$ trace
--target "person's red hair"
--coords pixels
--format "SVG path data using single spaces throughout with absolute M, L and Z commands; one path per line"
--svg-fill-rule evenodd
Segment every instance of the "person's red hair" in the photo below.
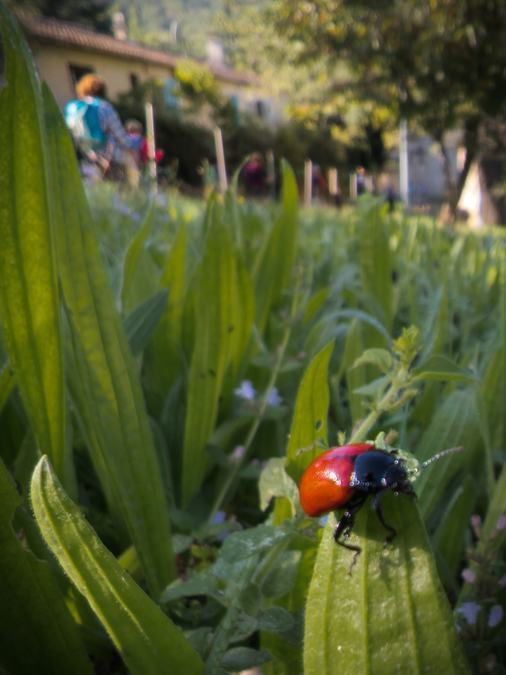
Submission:
M 104 80 L 95 74 L 87 74 L 80 78 L 76 85 L 76 93 L 79 98 L 83 98 L 87 96 L 95 97 L 96 96 L 104 98 L 105 94 L 105 84 Z

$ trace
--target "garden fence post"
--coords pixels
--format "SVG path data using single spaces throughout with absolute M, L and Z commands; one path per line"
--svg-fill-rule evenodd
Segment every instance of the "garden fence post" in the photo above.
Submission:
M 224 150 L 222 132 L 219 127 L 215 127 L 214 132 L 214 137 L 215 149 L 218 173 L 219 185 L 220 192 L 224 193 L 227 189 L 228 185 Z
M 148 161 L 148 174 L 150 178 L 151 188 L 153 192 L 157 193 L 157 175 L 155 135 L 154 118 L 154 112 L 152 102 L 146 102 L 145 106 L 146 128 L 147 151 Z
M 350 175 L 349 179 L 350 183 L 349 190 L 351 200 L 354 201 L 357 199 L 357 176 L 355 172 L 351 174 Z
M 399 132 L 399 182 L 401 199 L 405 206 L 409 206 L 409 157 L 407 121 L 404 119 L 400 121 Z
M 312 201 L 312 160 L 306 160 L 304 166 L 304 206 L 310 206 Z
M 334 168 L 329 168 L 328 173 L 328 192 L 331 197 L 335 197 L 339 192 L 339 181 L 337 168 L 333 167 Z

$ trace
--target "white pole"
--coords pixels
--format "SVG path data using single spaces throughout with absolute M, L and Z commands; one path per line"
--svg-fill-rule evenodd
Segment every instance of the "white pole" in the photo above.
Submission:
M 228 185 L 223 142 L 222 132 L 219 127 L 215 127 L 214 132 L 214 137 L 215 149 L 218 173 L 220 192 L 224 193 L 227 189 Z
M 312 160 L 306 160 L 304 166 L 304 206 L 310 206 L 312 201 Z
M 399 183 L 401 199 L 406 206 L 409 206 L 409 159 L 408 136 L 407 119 L 402 119 L 400 123 L 399 132 Z
M 155 136 L 154 113 L 152 102 L 146 102 L 145 106 L 146 128 L 147 151 L 148 161 L 148 169 L 149 175 L 152 180 L 152 188 L 155 193 L 157 190 L 157 172 L 155 144 Z

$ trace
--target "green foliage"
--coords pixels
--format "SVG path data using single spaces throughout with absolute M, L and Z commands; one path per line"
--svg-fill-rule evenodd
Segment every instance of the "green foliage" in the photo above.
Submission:
M 219 86 L 214 76 L 207 66 L 203 65 L 191 60 L 183 60 L 178 62 L 174 72 L 175 78 L 179 84 L 181 94 L 186 97 L 195 104 L 209 103 L 211 105 L 218 105 L 220 98 Z
M 353 3 L 342 0 L 311 0 L 300 7 L 289 0 L 273 0 L 273 12 L 279 33 L 299 47 L 299 61 L 333 63 L 335 76 L 329 78 L 325 101 L 332 101 L 335 109 L 349 123 L 360 118 L 370 147 L 370 159 L 373 166 L 380 167 L 384 161 L 383 138 L 400 118 L 410 119 L 411 125 L 430 135 L 439 145 L 445 166 L 449 204 L 453 215 L 471 163 L 479 153 L 479 130 L 490 126 L 490 118 L 500 123 L 504 116 L 506 106 L 504 70 L 498 66 L 506 57 L 502 31 L 506 18 L 506 11 L 502 0 L 463 0 L 457 4 L 436 0 L 427 4 L 418 0 L 370 1 Z M 457 128 L 462 129 L 466 158 L 458 183 L 454 180 L 444 134 Z
M 200 673 L 203 665 L 180 631 L 163 613 L 160 609 L 132 580 L 114 557 L 101 543 L 78 509 L 66 494 L 51 468 L 47 458 L 43 457 L 34 469 L 30 492 L 33 509 L 39 527 L 47 544 L 67 575 L 86 599 L 104 626 L 129 669 L 134 674 L 150 673 L 157 674 L 166 671 Z
M 22 6 L 39 11 L 43 16 L 55 18 L 65 21 L 75 22 L 81 25 L 107 33 L 111 32 L 111 15 L 113 7 L 113 0 L 17 0 L 11 3 L 17 7 Z
M 170 543 L 170 523 L 166 497 L 142 392 L 135 366 L 103 267 L 93 229 L 93 224 L 75 160 L 71 140 L 52 95 L 45 89 L 46 122 L 52 155 L 52 170 L 56 239 L 60 278 L 67 321 L 67 373 L 68 387 L 81 433 L 86 440 L 94 466 L 111 509 L 119 525 L 125 526 L 136 547 L 150 588 L 156 595 L 173 576 L 175 565 Z M 137 472 L 141 464 L 144 471 Z
M 238 268 L 239 262 L 229 233 L 219 214 L 219 209 L 211 207 L 210 224 L 207 232 L 203 257 L 195 272 L 190 293 L 192 297 L 194 346 L 192 351 L 188 381 L 188 393 L 182 464 L 182 501 L 185 506 L 200 488 L 205 474 L 207 461 L 204 447 L 217 420 L 219 398 L 223 391 L 224 381 L 228 369 L 235 358 L 241 359 L 245 345 L 241 344 L 239 327 L 242 323 L 241 309 L 243 300 Z M 252 316 L 243 318 L 252 320 Z
M 350 553 L 343 555 L 335 545 L 332 534 L 335 523 L 333 516 L 329 521 L 319 548 L 306 606 L 304 671 L 307 675 L 363 672 L 392 673 L 398 668 L 407 673 L 428 672 L 441 669 L 445 673 L 464 674 L 468 671 L 453 625 L 453 617 L 437 576 L 428 541 L 414 504 L 400 497 L 406 503 L 394 504 L 395 498 L 385 499 L 387 520 L 402 533 L 402 541 L 395 551 L 385 551 L 381 526 L 371 511 L 365 510 L 360 514 L 356 529 L 360 536 L 362 550 L 352 575 L 348 575 Z
M 297 187 L 292 170 L 285 164 L 283 168 L 283 193 L 282 197 L 283 209 L 273 226 L 269 236 L 265 240 L 263 248 L 256 259 L 253 273 L 257 303 L 256 322 L 262 332 L 265 328 L 269 314 L 281 298 L 284 291 L 291 280 L 297 241 L 298 226 L 297 211 Z
M 459 121 L 465 121 L 474 115 L 494 115 L 504 107 L 504 97 L 494 95 L 498 75 L 497 64 L 504 49 L 499 26 L 504 23 L 504 8 L 501 2 L 462 1 L 456 7 L 445 2 L 421 3 L 414 0 L 399 0 L 389 3 L 366 2 L 356 3 L 311 1 L 301 8 L 292 3 L 279 0 L 275 5 L 280 30 L 302 43 L 302 51 L 308 56 L 331 53 L 356 76 L 349 79 L 348 88 L 353 91 L 361 90 L 362 96 L 382 99 L 402 115 L 412 117 L 437 139 Z M 477 60 L 482 66 L 476 70 Z M 443 34 L 444 40 L 437 39 Z
M 19 269 L 1 276 L 0 453 L 8 470 L 1 469 L 2 588 L 6 599 L 19 590 L 20 606 L 10 602 L 2 627 L 1 668 L 19 667 L 33 654 L 55 672 L 67 671 L 68 647 L 74 651 L 73 670 L 86 669 L 86 652 L 100 672 L 189 672 L 204 668 L 211 675 L 260 664 L 265 673 L 377 672 L 438 670 L 466 672 L 448 601 L 457 602 L 460 629 L 476 672 L 493 658 L 503 666 L 502 623 L 489 625 L 490 611 L 504 603 L 504 394 L 504 232 L 446 231 L 427 221 L 389 213 L 375 200 L 363 200 L 355 210 L 298 210 L 295 177 L 285 164 L 281 202 L 249 203 L 237 198 L 235 180 L 226 196 L 213 195 L 206 206 L 175 195 L 119 194 L 106 185 L 83 191 L 70 141 L 57 108 L 46 90 L 42 99 L 30 59 L 9 19 L 2 13 L 9 80 L 2 94 L 0 129 L 15 124 L 36 142 L 37 175 L 29 185 L 16 163 L 0 196 L 0 212 L 7 214 L 6 242 L 24 241 Z M 360 512 L 351 541 L 363 548 L 349 577 L 353 553 L 334 545 L 331 528 L 302 515 L 295 481 L 321 447 L 376 437 L 378 441 L 413 452 L 412 467 L 446 448 L 462 445 L 463 450 L 430 465 L 415 484 L 418 500 L 386 495 L 386 515 L 399 532 L 390 546 L 384 547 L 384 531 L 367 506 Z M 41 433 L 40 410 L 73 454 L 77 487 L 71 499 L 60 483 L 51 435 Z M 29 246 L 25 211 L 12 207 L 13 194 L 37 206 L 30 222 L 41 250 Z M 23 343 L 5 306 L 13 308 L 33 330 L 33 339 Z M 21 304 L 16 282 L 26 272 L 27 294 L 40 290 L 41 303 Z M 31 119 L 12 117 L 17 104 L 11 87 L 30 103 Z M 60 383 L 62 407 L 54 406 L 53 389 L 44 387 L 46 373 Z M 466 619 L 466 601 L 481 606 L 480 624 Z M 46 283 L 41 289 L 30 265 L 36 258 Z M 35 523 L 23 503 L 30 481 Z M 473 570 L 479 583 L 462 583 L 461 568 Z M 18 134 L 5 137 L 5 151 L 12 156 Z M 55 621 L 67 637 L 47 633 Z M 46 591 L 51 594 L 44 613 L 39 600 Z M 61 355 L 50 367 L 55 340 Z M 21 492 L 18 497 L 8 472 L 16 478 Z M 48 368 L 37 370 L 33 352 Z M 39 456 L 54 453 L 54 464 Z
M 294 414 L 286 454 L 287 471 L 295 480 L 299 479 L 309 462 L 316 456 L 327 441 L 327 413 L 329 406 L 328 375 L 328 368 L 334 345 L 333 340 L 315 356 L 307 368 L 301 381 L 294 409 Z M 301 449 L 313 450 L 302 454 Z
M 47 562 L 36 559 L 32 552 L 24 549 L 22 541 L 13 528 L 12 521 L 15 510 L 21 502 L 13 481 L 0 459 L 0 590 L 4 607 L 0 615 L 0 668 L 6 672 L 27 675 L 36 671 L 48 675 L 60 671 L 73 672 L 80 675 L 91 675 L 92 669 L 79 635 L 77 626 L 67 608 L 62 594 Z
M 69 489 L 74 491 L 72 458 L 66 445 L 66 413 L 64 396 L 62 339 L 59 310 L 59 292 L 56 272 L 51 205 L 48 195 L 47 145 L 42 117 L 41 94 L 27 47 L 21 41 L 19 30 L 4 8 L 0 5 L 0 26 L 6 63 L 6 79 L 9 85 L 0 92 L 1 141 L 3 149 L 0 167 L 0 189 L 3 196 L 0 206 L 0 311 L 3 317 L 3 333 L 10 355 L 10 362 L 34 432 L 41 447 L 45 448 L 53 462 L 56 470 Z

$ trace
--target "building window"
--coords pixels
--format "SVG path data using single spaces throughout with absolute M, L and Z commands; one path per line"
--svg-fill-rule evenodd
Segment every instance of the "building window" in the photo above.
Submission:
M 69 70 L 73 86 L 75 86 L 78 81 L 85 75 L 95 72 L 93 68 L 89 66 L 86 66 L 74 64 L 69 64 Z
M 138 75 L 134 73 L 130 73 L 129 77 L 130 79 L 131 91 L 136 91 L 139 87 L 139 79 Z

